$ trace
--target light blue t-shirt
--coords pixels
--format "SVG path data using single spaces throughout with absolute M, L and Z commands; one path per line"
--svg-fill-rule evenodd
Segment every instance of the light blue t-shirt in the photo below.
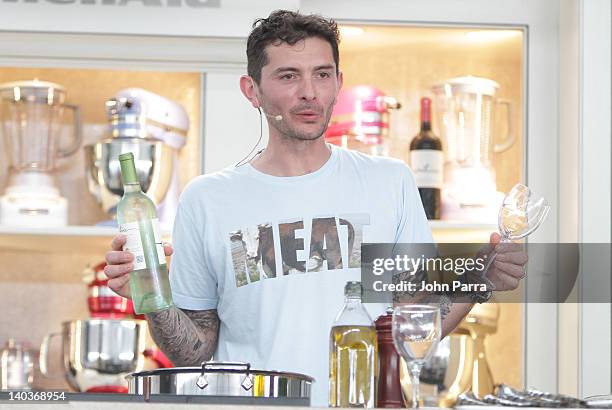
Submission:
M 180 308 L 194 310 L 217 309 L 221 324 L 215 360 L 248 362 L 256 369 L 298 372 L 314 377 L 312 406 L 328 406 L 329 331 L 344 302 L 343 289 L 347 281 L 360 280 L 360 247 L 362 242 L 432 242 L 431 233 L 411 171 L 399 160 L 370 156 L 331 145 L 332 152 L 326 163 L 316 171 L 303 176 L 281 177 L 264 174 L 248 164 L 197 177 L 185 189 L 181 196 L 173 232 L 174 254 L 172 258 L 170 280 L 175 304 Z M 373 319 L 384 312 L 380 306 L 367 304 Z

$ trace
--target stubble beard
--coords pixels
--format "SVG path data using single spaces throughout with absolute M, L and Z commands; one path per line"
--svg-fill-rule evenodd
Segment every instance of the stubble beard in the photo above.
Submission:
M 280 133 L 282 138 L 288 140 L 311 141 L 316 140 L 322 136 L 327 128 L 332 114 L 334 105 L 330 104 L 325 111 L 325 119 L 321 126 L 317 131 L 313 132 L 303 132 L 284 121 L 281 121 L 277 124 L 272 124 Z

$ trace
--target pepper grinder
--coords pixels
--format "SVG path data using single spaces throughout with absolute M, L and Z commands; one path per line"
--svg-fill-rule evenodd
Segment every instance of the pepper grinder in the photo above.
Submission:
M 377 337 L 378 341 L 380 374 L 378 378 L 376 407 L 383 408 L 399 408 L 404 407 L 400 378 L 400 357 L 395 348 L 392 333 L 392 319 L 393 309 L 391 306 L 386 309 L 386 314 L 379 316 L 375 322 Z

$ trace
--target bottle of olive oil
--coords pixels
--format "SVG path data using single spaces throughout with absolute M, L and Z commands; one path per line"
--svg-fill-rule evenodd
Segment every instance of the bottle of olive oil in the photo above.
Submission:
M 132 152 L 119 155 L 122 179 L 124 187 L 124 194 L 117 206 L 117 217 L 120 233 L 128 238 L 122 250 L 131 252 L 134 256 L 134 269 L 130 274 L 130 289 L 135 312 L 141 314 L 167 309 L 173 304 L 166 261 L 155 206 L 153 202 L 142 192 L 137 175 Z
M 345 289 L 345 305 L 339 314 L 330 332 L 330 386 L 329 403 L 331 407 L 353 407 L 374 408 L 376 401 L 375 395 L 377 372 L 377 336 L 374 324 L 361 302 L 362 292 L 361 282 L 347 282 Z

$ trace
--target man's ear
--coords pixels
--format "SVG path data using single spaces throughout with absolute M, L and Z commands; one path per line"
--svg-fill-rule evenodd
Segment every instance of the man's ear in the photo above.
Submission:
M 335 105 L 337 101 L 337 96 L 341 89 L 343 85 L 343 73 L 340 71 L 339 70 L 337 77 L 337 82 L 338 86 L 336 95 L 334 97 L 333 105 Z
M 245 97 L 249 100 L 254 108 L 260 108 L 260 103 L 257 97 L 256 88 L 254 80 L 251 76 L 245 75 L 240 76 L 240 87 L 241 91 Z

